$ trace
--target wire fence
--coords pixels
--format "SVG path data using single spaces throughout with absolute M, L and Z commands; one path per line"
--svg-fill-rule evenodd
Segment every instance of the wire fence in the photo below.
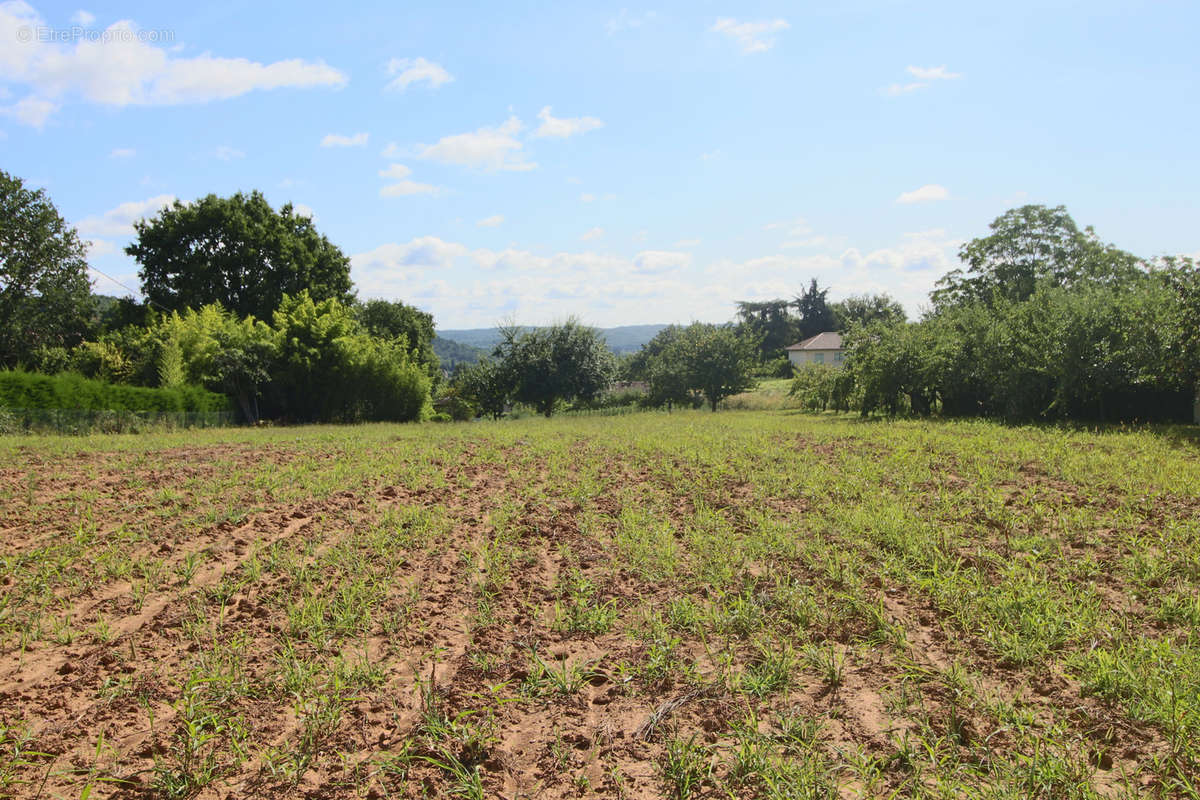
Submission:
M 236 424 L 235 413 L 228 411 L 185 412 L 67 409 L 24 409 L 0 408 L 0 435 L 44 434 L 85 435 L 99 433 L 142 433 L 195 428 L 224 427 Z

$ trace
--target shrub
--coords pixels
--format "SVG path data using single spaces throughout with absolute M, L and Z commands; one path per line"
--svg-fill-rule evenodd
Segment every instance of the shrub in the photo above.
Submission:
M 109 383 L 69 373 L 50 376 L 19 371 L 0 371 L 0 408 L 28 411 L 54 409 L 67 409 L 97 411 L 162 412 L 222 412 L 228 410 L 228 400 L 222 395 L 193 386 L 182 386 L 170 388 L 149 388 Z

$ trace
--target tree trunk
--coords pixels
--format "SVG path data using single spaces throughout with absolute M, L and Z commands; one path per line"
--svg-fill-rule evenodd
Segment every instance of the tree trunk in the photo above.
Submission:
M 1193 424 L 1200 424 L 1200 385 L 1198 385 L 1195 393 L 1193 407 Z

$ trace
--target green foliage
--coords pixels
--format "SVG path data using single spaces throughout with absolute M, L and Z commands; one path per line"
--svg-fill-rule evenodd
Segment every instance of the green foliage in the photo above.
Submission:
M 419 365 L 413 362 L 403 341 L 377 339 L 364 333 L 349 308 L 333 298 L 317 302 L 304 291 L 295 297 L 285 296 L 274 316 L 275 359 L 271 384 L 273 398 L 284 418 L 302 421 L 329 420 L 419 420 L 430 412 L 430 381 Z
M 808 288 L 795 298 L 792 304 L 796 310 L 798 319 L 796 332 L 798 339 L 803 340 L 823 332 L 835 330 L 837 320 L 833 311 L 827 301 L 828 288 L 819 290 L 817 280 L 813 277 Z
M 903 306 L 887 293 L 875 295 L 865 294 L 851 296 L 830 305 L 836 322 L 836 331 L 844 332 L 856 325 L 867 325 L 878 322 L 886 324 L 900 323 L 907 319 Z
M 178 386 L 182 384 L 184 380 L 182 352 L 178 344 L 171 339 L 162 344 L 159 351 L 159 361 L 158 365 L 159 385 L 166 388 Z
M 849 370 L 828 365 L 805 364 L 796 370 L 796 375 L 790 387 L 789 396 L 799 399 L 803 408 L 812 411 L 849 411 L 853 402 L 854 380 Z
M 478 413 L 490 416 L 494 419 L 500 419 L 508 405 L 511 392 L 511 382 L 508 375 L 498 362 L 488 359 L 484 359 L 458 370 L 454 376 L 453 387 L 459 397 L 474 407 Z
M 991 305 L 1001 301 L 1020 302 L 1029 299 L 1040 286 L 1071 287 L 1086 283 L 1122 285 L 1138 278 L 1142 271 L 1139 259 L 1110 245 L 1103 245 L 1090 227 L 1081 231 L 1062 205 L 1054 208 L 1037 205 L 1027 205 L 1007 212 L 992 223 L 990 235 L 972 240 L 960 248 L 959 257 L 967 266 L 966 272 L 954 270 L 941 279 L 931 297 L 936 307 L 975 303 Z
M 451 340 L 441 336 L 435 335 L 431 342 L 431 346 L 440 363 L 447 369 L 452 370 L 459 365 L 467 365 L 476 363 L 486 356 L 487 351 L 481 348 Z
M 662 360 L 668 363 L 673 362 L 684 365 L 682 375 L 688 388 L 697 392 L 708 402 L 712 411 L 716 411 L 717 404 L 726 397 L 747 390 L 754 385 L 752 371 L 755 355 L 753 342 L 745 338 L 736 328 L 703 323 L 694 323 L 681 331 L 679 338 L 663 353 Z
M 440 378 L 441 374 L 439 360 L 433 348 L 434 332 L 434 321 L 432 315 L 398 301 L 391 301 L 376 299 L 354 307 L 356 317 L 368 334 L 382 339 L 403 340 L 413 360 L 425 366 L 430 378 Z
M 30 191 L 19 178 L 0 170 L 0 367 L 13 367 L 20 363 L 30 363 L 35 353 L 43 348 L 74 345 L 81 341 L 88 328 L 92 310 L 86 260 L 86 247 L 42 191 Z
M 797 341 L 799 328 L 798 321 L 789 313 L 793 302 L 783 299 L 777 299 L 766 301 L 738 301 L 737 306 L 738 324 L 744 336 L 756 342 L 760 361 L 766 362 L 785 354 L 783 349 Z
M 296 214 L 289 203 L 276 212 L 260 192 L 238 193 L 225 199 L 212 194 L 187 205 L 177 201 L 153 218 L 135 223 L 137 238 L 125 251 L 139 261 L 143 293 L 155 307 L 178 311 L 217 303 L 241 317 L 269 319 L 286 295 L 307 291 L 315 300 L 336 299 L 344 301 L 350 298 L 351 286 L 348 257 L 316 230 L 310 217 Z
M 1169 361 L 1173 297 L 1161 280 L 1145 277 L 1134 286 L 1121 288 L 1104 284 L 1080 284 L 1073 288 L 1041 287 L 1022 303 L 999 299 L 990 307 L 969 304 L 947 309 L 919 323 L 892 325 L 876 324 L 852 330 L 847 336 L 848 364 L 865 414 L 871 412 L 994 416 L 1014 420 L 1049 419 L 1139 420 L 1180 418 L 1186 414 L 1187 391 Z
M 15 371 L 0 371 L 0 406 L 11 409 L 30 410 L 61 409 L 101 410 L 143 412 L 211 412 L 227 410 L 228 402 L 224 396 L 193 386 L 183 386 L 157 389 L 115 384 L 67 373 L 51 376 Z
M 515 325 L 502 330 L 503 339 L 495 352 L 501 363 L 498 369 L 500 376 L 507 376 L 514 400 L 530 404 L 545 416 L 550 416 L 559 402 L 572 400 L 591 401 L 607 388 L 616 375 L 615 359 L 597 330 L 583 325 L 573 318 L 560 324 L 521 332 Z
M 670 326 L 659 332 L 632 360 L 630 366 L 630 376 L 649 382 L 646 404 L 656 407 L 679 404 L 695 406 L 706 400 L 714 411 L 721 400 L 750 388 L 754 385 L 753 373 L 757 366 L 756 338 L 739 328 L 702 323 L 694 323 L 688 327 Z
M 1136 257 L 1100 243 L 1091 229 L 1080 231 L 1064 209 L 1028 206 L 1008 212 L 992 224 L 992 234 L 965 244 L 960 254 L 969 270 L 949 273 L 933 294 L 936 309 L 919 323 L 882 320 L 852 326 L 845 337 L 848 371 L 862 413 L 980 415 L 1016 420 L 1060 419 L 1121 420 L 1186 419 L 1197 371 L 1196 346 L 1187 344 L 1200 306 L 1188 308 L 1188 288 L 1196 279 L 1193 265 L 1167 258 L 1156 271 L 1147 271 Z M 816 397 L 811 389 L 796 390 Z

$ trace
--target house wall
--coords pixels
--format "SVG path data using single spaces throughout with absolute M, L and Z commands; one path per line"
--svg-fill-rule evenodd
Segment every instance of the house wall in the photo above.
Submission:
M 842 366 L 843 350 L 802 350 L 800 351 L 788 351 L 789 360 L 795 367 L 807 364 L 823 364 L 836 367 Z M 822 358 L 818 359 L 819 354 Z

